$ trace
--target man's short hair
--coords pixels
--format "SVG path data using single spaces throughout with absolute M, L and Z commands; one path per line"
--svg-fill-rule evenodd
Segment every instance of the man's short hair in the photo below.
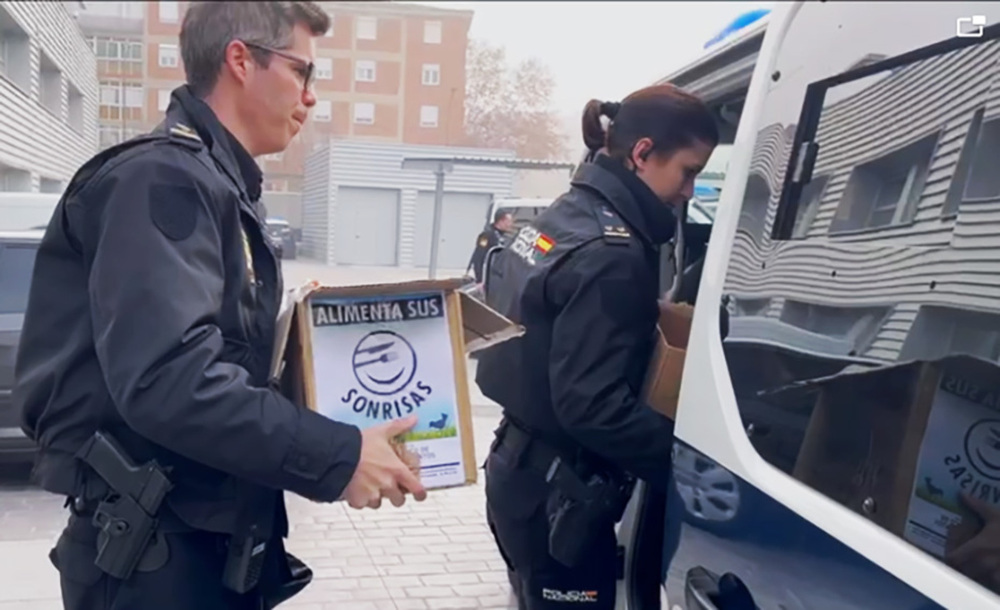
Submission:
M 499 222 L 505 218 L 512 216 L 511 212 L 509 210 L 501 209 L 494 212 L 493 225 Z
M 207 96 L 214 88 L 225 60 L 226 49 L 230 42 L 236 40 L 281 50 L 292 46 L 294 26 L 304 24 L 314 36 L 324 35 L 330 26 L 330 17 L 317 3 L 305 1 L 279 2 L 275 1 L 253 2 L 219 1 L 192 2 L 186 11 L 180 33 L 180 49 L 187 81 L 194 94 L 201 97 Z M 254 46 L 250 51 L 258 64 L 265 68 L 269 65 L 270 54 Z

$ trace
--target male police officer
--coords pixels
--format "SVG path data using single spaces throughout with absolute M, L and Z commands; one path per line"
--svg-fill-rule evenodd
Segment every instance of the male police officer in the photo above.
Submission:
M 667 85 L 636 92 L 620 104 L 591 102 L 584 114 L 584 138 L 590 150 L 603 152 L 580 166 L 569 191 L 527 227 L 523 228 L 490 268 L 489 304 L 526 328 L 525 335 L 481 352 L 476 380 L 484 394 L 501 404 L 505 414 L 486 464 L 487 516 L 522 609 L 561 608 L 582 603 L 595 610 L 614 608 L 617 558 L 614 526 L 628 501 L 633 476 L 644 479 L 660 492 L 666 491 L 673 438 L 672 422 L 642 403 L 640 395 L 658 316 L 659 248 L 675 237 L 677 210 L 692 196 L 693 182 L 719 140 L 713 117 L 701 102 Z M 613 119 L 605 135 L 601 115 Z
M 425 490 L 394 451 L 389 439 L 416 423 L 411 419 L 362 432 L 290 403 L 269 382 L 269 367 L 282 284 L 279 264 L 267 239 L 260 199 L 262 174 L 252 157 L 284 150 L 302 127 L 313 104 L 313 38 L 327 32 L 330 18 L 314 2 L 192 3 L 181 26 L 180 43 L 188 84 L 174 91 L 164 122 L 152 134 L 110 149 L 84 165 L 71 182 L 57 208 L 40 247 L 16 367 L 15 403 L 23 410 L 23 427 L 40 448 L 35 475 L 46 490 L 67 496 L 72 516 L 50 557 L 60 573 L 66 610 L 107 608 L 186 609 L 271 608 L 309 582 L 309 569 L 284 553 L 281 542 L 288 530 L 281 489 L 319 501 L 347 500 L 354 508 L 377 507 L 384 496 L 400 506 L 407 491 L 422 499 Z M 129 471 L 126 460 L 147 466 Z
M 487 253 L 494 247 L 504 245 L 506 232 L 510 230 L 513 223 L 513 217 L 508 211 L 500 209 L 495 213 L 492 225 L 478 235 L 476 245 L 469 265 L 472 269 L 477 283 L 481 284 L 484 280 L 483 269 Z

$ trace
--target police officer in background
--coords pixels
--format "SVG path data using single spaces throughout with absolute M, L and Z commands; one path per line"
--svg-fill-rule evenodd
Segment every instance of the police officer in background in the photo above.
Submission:
M 270 609 L 305 586 L 312 572 L 282 549 L 288 527 L 282 489 L 322 503 L 345 499 L 353 508 L 378 507 L 383 497 L 401 506 L 405 491 L 424 498 L 422 484 L 392 448 L 390 439 L 416 424 L 413 418 L 366 430 L 332 421 L 283 397 L 268 379 L 276 317 L 283 289 L 279 263 L 267 238 L 260 198 L 262 174 L 253 157 L 283 151 L 302 127 L 313 104 L 314 40 L 330 28 L 329 16 L 314 2 L 192 2 L 183 21 L 179 41 L 188 83 L 174 91 L 163 123 L 153 132 L 100 153 L 75 175 L 55 211 L 38 253 L 16 368 L 15 402 L 23 414 L 23 428 L 40 448 L 34 475 L 44 489 L 67 497 L 68 523 L 49 557 L 59 571 L 65 609 Z M 136 464 L 159 464 L 129 473 L 123 466 L 125 458 Z
M 667 84 L 639 90 L 619 103 L 588 102 L 583 117 L 584 140 L 590 151 L 601 151 L 579 167 L 569 190 L 529 226 L 522 229 L 492 263 L 490 305 L 526 328 L 524 336 L 486 349 L 480 356 L 476 380 L 484 394 L 503 406 L 504 415 L 486 464 L 487 518 L 523 608 L 563 608 L 567 602 L 586 602 L 589 608 L 614 608 L 617 565 L 615 527 L 626 505 L 635 476 L 665 493 L 673 441 L 673 422 L 646 405 L 639 396 L 651 354 L 658 315 L 659 249 L 673 238 L 678 225 L 675 210 L 692 196 L 694 183 L 720 139 L 714 118 L 701 101 Z M 601 116 L 611 119 L 606 134 L 601 123 Z
M 487 253 L 494 247 L 504 245 L 506 231 L 510 230 L 513 225 L 513 217 L 509 212 L 501 209 L 495 212 L 493 222 L 487 229 L 478 235 L 476 245 L 470 261 L 469 266 L 473 271 L 477 283 L 482 284 L 484 280 L 483 269 Z

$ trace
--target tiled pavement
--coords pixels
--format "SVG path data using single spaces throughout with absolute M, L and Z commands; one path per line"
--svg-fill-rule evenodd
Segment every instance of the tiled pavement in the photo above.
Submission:
M 292 532 L 288 542 L 289 550 L 313 567 L 315 578 L 307 589 L 281 607 L 291 610 L 393 610 L 451 608 L 509 608 L 511 601 L 503 565 L 485 523 L 482 482 L 465 488 L 433 491 L 424 503 L 409 503 L 400 509 L 387 504 L 377 511 L 357 511 L 341 504 L 319 504 L 288 495 Z M 46 557 L 65 519 L 60 499 L 23 484 L 23 473 L 0 471 L 0 610 L 60 610 L 57 574 Z M 368 270 L 345 272 L 307 263 L 286 264 L 285 275 L 291 283 L 308 278 L 349 283 L 418 278 L 419 272 L 372 273 Z M 474 426 L 479 464 L 487 448 L 499 416 L 496 408 L 479 395 L 473 382 Z

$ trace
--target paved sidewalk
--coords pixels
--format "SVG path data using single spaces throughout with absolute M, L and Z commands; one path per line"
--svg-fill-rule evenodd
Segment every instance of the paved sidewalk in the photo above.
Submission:
M 316 573 L 316 581 L 287 607 L 299 610 L 342 609 L 398 610 L 448 608 L 512 608 L 504 565 L 485 523 L 482 480 L 476 486 L 431 492 L 426 502 L 409 504 L 398 509 L 386 504 L 378 511 L 355 511 L 343 505 L 319 507 L 298 497 L 291 501 L 289 508 L 294 525 L 289 550 L 309 563 Z M 482 415 L 475 418 L 477 449 L 480 461 L 485 454 L 496 418 Z

